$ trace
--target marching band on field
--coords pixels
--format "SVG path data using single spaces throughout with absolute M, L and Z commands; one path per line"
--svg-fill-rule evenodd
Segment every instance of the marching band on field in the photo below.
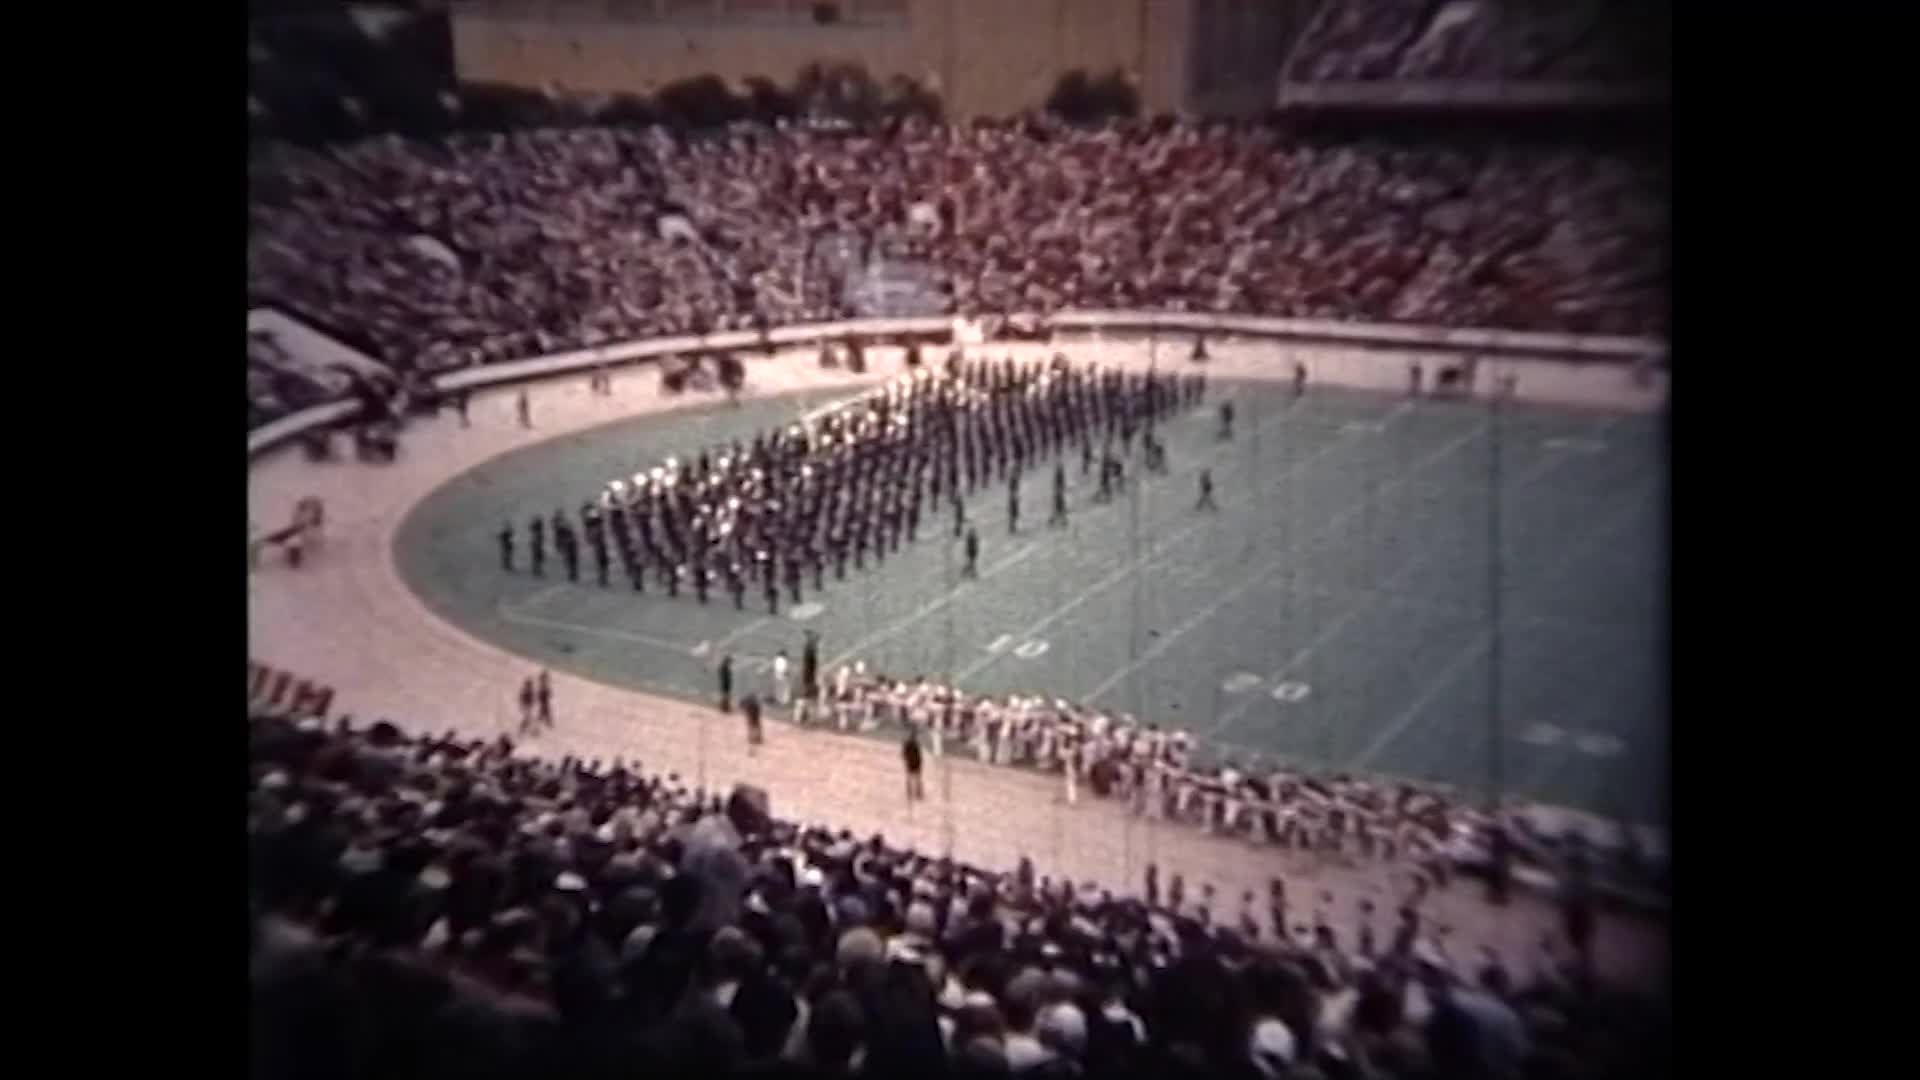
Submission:
M 644 591 L 650 576 L 673 596 L 690 584 L 704 603 L 712 586 L 724 586 L 743 610 L 748 583 L 760 585 L 770 613 L 778 613 L 781 594 L 799 604 L 805 577 L 821 591 L 828 564 L 843 581 L 849 560 L 858 570 L 911 542 L 943 501 L 951 504 L 957 531 L 965 516 L 964 497 L 1000 481 L 1009 484 L 1010 520 L 1017 530 L 1020 473 L 1079 444 L 1083 477 L 1092 469 L 1096 440 L 1101 446 L 1100 499 L 1125 479 L 1120 455 L 1130 452 L 1136 435 L 1151 449 L 1153 423 L 1204 397 L 1205 375 L 1133 374 L 1069 365 L 1063 356 L 1048 364 L 964 360 L 954 353 L 940 375 L 921 367 L 819 417 L 684 459 L 677 457 L 610 484 L 579 510 L 580 533 L 563 511 L 551 516 L 551 540 L 571 579 L 578 581 L 581 537 L 592 550 L 602 586 L 608 584 L 609 564 L 622 568 L 635 591 Z M 526 528 L 530 572 L 544 575 L 549 519 L 535 517 Z M 516 531 L 510 523 L 499 535 L 503 568 L 515 570 Z M 1064 500 L 1064 464 L 1055 469 L 1056 505 Z

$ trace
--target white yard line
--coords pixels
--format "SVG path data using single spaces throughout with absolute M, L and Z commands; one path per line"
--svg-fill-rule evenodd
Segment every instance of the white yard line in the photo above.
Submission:
M 1145 551 L 1093 584 L 1070 601 L 1015 635 L 1018 639 L 1030 639 L 1115 583 L 1151 564 L 1203 526 L 1216 520 L 1210 516 L 1202 516 L 1152 545 Z M 1290 475 L 1326 454 L 1349 444 L 1337 440 L 1326 444 L 1285 471 L 1282 476 Z M 1002 657 L 991 653 L 958 672 L 954 681 L 959 684 Z
M 1490 647 L 1493 641 L 1493 627 L 1482 630 L 1428 685 L 1423 692 L 1347 764 L 1349 769 L 1363 769 L 1377 754 L 1401 735 L 1431 699 L 1449 684 L 1463 665 Z M 1603 536 L 1607 534 L 1641 504 L 1639 492 L 1623 498 L 1621 507 L 1610 514 L 1605 523 L 1587 531 L 1578 542 L 1568 545 L 1545 576 L 1550 579 L 1558 577 Z
M 1483 629 L 1459 654 L 1430 681 L 1425 689 L 1384 729 L 1347 763 L 1349 769 L 1363 769 L 1377 754 L 1401 735 L 1439 692 L 1451 683 L 1456 673 L 1475 657 L 1491 646 L 1493 635 L 1491 629 Z
M 906 615 L 856 642 L 823 664 L 823 670 L 831 670 L 846 661 L 862 654 L 876 645 L 892 638 L 905 629 L 946 606 L 968 589 L 970 585 L 993 577 L 1004 569 L 1025 559 L 1037 551 L 1040 545 L 1037 541 L 1029 541 L 1011 554 L 986 568 L 977 578 L 964 581 Z
M 1422 565 L 1426 558 L 1412 559 L 1393 573 L 1382 585 L 1359 602 L 1351 605 L 1280 667 L 1266 677 L 1262 682 L 1274 682 L 1295 670 L 1358 614 L 1389 594 L 1388 585 L 1416 566 Z M 1427 455 L 1411 468 L 1397 475 L 1357 503 L 1324 522 L 1308 536 L 1315 538 L 1332 530 L 1335 524 L 1359 512 L 1377 500 L 1381 494 L 1396 489 L 1418 472 L 1445 458 L 1448 454 L 1489 430 L 1489 425 L 1482 423 Z M 1260 698 L 1251 692 L 1241 703 L 1219 717 L 1210 729 L 1208 736 L 1225 729 Z
M 770 616 L 759 616 L 742 626 L 730 632 L 719 639 L 710 643 L 710 648 L 714 650 L 720 650 L 767 624 L 770 620 Z
M 1163 539 L 1081 593 L 1074 599 L 1016 635 L 1019 639 L 1030 639 L 1087 601 L 1127 575 L 1143 569 L 1203 525 L 1213 521 L 1213 517 L 1199 517 L 1172 535 Z M 1350 441 L 1334 440 L 1320 447 L 1279 474 L 1276 480 L 1285 480 L 1331 451 L 1351 445 Z M 954 680 L 959 683 L 1000 659 L 1000 655 L 990 653 L 960 671 Z M 1452 449 L 1456 443 L 1464 443 L 1480 430 L 1475 429 L 1459 439 L 1448 443 L 1434 455 L 1435 459 Z M 1266 423 L 1272 423 L 1294 405 L 1290 404 Z M 1425 465 L 1421 465 L 1401 475 L 1401 481 Z M 1321 528 L 1331 527 L 1331 520 Z M 1348 512 L 1359 510 L 1358 505 Z
M 1115 672 L 1080 699 L 1083 705 L 1089 705 L 1145 663 L 1157 656 L 1192 628 L 1213 615 L 1220 609 L 1235 599 L 1245 598 L 1253 585 L 1262 582 L 1283 566 L 1287 556 L 1283 556 L 1267 563 L 1267 567 L 1251 579 L 1223 592 L 1220 597 L 1171 631 L 1161 636 L 1154 646 Z
M 537 608 L 554 595 L 566 589 L 566 583 L 556 583 L 542 589 L 526 600 L 522 606 L 527 609 Z

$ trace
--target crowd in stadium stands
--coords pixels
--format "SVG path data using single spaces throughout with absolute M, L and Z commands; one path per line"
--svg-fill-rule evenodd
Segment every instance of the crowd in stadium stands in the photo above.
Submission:
M 1321 5 L 1296 42 L 1283 77 L 1290 81 L 1601 81 L 1657 78 L 1662 59 L 1659 4 L 1613 0 L 1558 0 L 1554 3 L 1517 4 L 1501 0 L 1342 0 Z M 1640 9 L 1635 15 L 1622 13 L 1624 8 Z
M 751 797 L 723 801 L 620 762 L 534 761 L 508 743 L 407 736 L 391 725 L 256 717 L 249 727 L 252 1048 L 256 1075 L 565 1078 L 633 1075 L 920 1076 L 956 1075 L 1492 1078 L 1656 1075 L 1666 1022 L 1592 978 L 1582 912 L 1569 909 L 1565 935 L 1522 963 L 1495 955 L 1450 956 L 1416 901 L 1343 939 L 1326 914 L 1276 880 L 1264 897 L 1174 896 L 1149 878 L 1144 896 L 1039 877 L 1025 859 L 1014 873 L 994 873 L 838 831 L 771 820 Z
M 1030 119 L 960 128 L 910 121 L 871 135 L 744 124 L 705 138 L 679 138 L 662 128 L 595 128 L 456 135 L 431 141 L 385 136 L 320 152 L 273 144 L 255 152 L 250 173 L 249 302 L 278 306 L 398 367 L 437 370 L 654 335 L 834 318 L 846 311 L 839 278 L 816 265 L 824 236 L 855 236 L 868 256 L 921 261 L 935 269 L 950 309 L 962 313 L 1142 308 L 1599 333 L 1660 333 L 1665 326 L 1666 218 L 1663 166 L 1630 153 L 1528 145 L 1452 147 L 1378 141 L 1323 144 L 1252 126 L 1116 123 L 1089 129 Z

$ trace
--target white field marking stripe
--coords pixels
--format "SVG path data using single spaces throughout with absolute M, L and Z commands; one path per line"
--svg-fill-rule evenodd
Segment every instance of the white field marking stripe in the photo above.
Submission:
M 1153 647 L 1118 670 L 1080 699 L 1083 705 L 1089 705 L 1140 666 L 1160 653 L 1200 622 L 1214 614 L 1227 603 L 1255 584 L 1263 582 L 1282 566 L 1292 552 L 1287 552 L 1272 560 L 1253 578 L 1224 592 L 1221 597 L 1159 639 Z M 1359 504 L 1326 521 L 1308 535 L 1311 540 L 1329 530 L 1334 523 L 1354 513 L 1394 485 L 1390 484 L 1363 498 Z M 1412 402 L 1403 402 L 1388 414 L 1381 423 L 1386 424 L 1412 410 Z M 1450 443 L 1440 454 L 1410 470 L 1403 477 L 1438 460 L 1454 447 Z M 1416 558 L 1389 577 L 1390 582 L 1425 560 Z M 1288 669 L 1302 661 L 1311 649 L 1289 662 Z M 1462 445 L 1473 436 L 1471 431 L 1459 441 Z M 1356 606 L 1364 606 L 1371 602 L 1370 598 Z M 1225 725 L 1215 724 L 1215 731 Z M 1335 624 L 1343 623 L 1347 615 Z
M 1284 594 L 1326 600 L 1344 600 L 1363 603 L 1377 600 L 1413 613 L 1471 619 L 1483 618 L 1487 612 L 1482 608 L 1471 608 L 1439 603 L 1430 603 L 1411 598 L 1390 595 L 1381 587 L 1352 587 L 1343 591 L 1323 586 L 1263 583 L 1260 588 L 1274 590 Z M 1538 627 L 1591 635 L 1605 635 L 1634 632 L 1636 628 L 1623 625 L 1616 626 L 1553 615 L 1530 615 L 1514 614 L 1503 617 L 1503 625 L 1510 628 Z
M 1270 682 L 1282 679 L 1307 660 L 1355 616 L 1387 595 L 1387 585 L 1428 560 L 1428 556 L 1420 556 L 1409 561 L 1390 575 L 1382 585 L 1359 602 L 1351 605 L 1331 623 L 1264 680 Z M 1490 429 L 1484 422 L 1430 454 L 1413 467 L 1397 475 L 1358 503 L 1324 522 L 1308 536 L 1317 537 L 1331 529 L 1334 523 L 1352 515 L 1378 499 L 1381 494 L 1397 488 L 1416 473 L 1442 459 L 1449 453 Z M 1257 700 L 1259 695 L 1251 695 L 1218 718 L 1208 733 L 1224 730 Z
M 829 670 L 882 642 L 888 640 L 907 627 L 944 607 L 968 588 L 964 580 L 946 592 L 890 624 L 861 639 L 824 663 L 821 670 Z M 1000 561 L 990 565 L 975 578 L 967 581 L 980 581 L 993 577 L 1004 569 L 1032 555 L 1040 546 L 1038 541 L 1030 541 Z
M 1438 692 L 1451 682 L 1458 669 L 1493 644 L 1493 628 L 1483 630 L 1429 685 L 1425 691 L 1354 758 L 1350 760 L 1347 767 L 1357 769 L 1363 767 L 1386 746 L 1399 737 Z M 1556 578 L 1575 562 L 1577 557 L 1610 529 L 1621 515 L 1617 510 L 1607 525 L 1590 530 L 1580 541 L 1569 546 L 1547 575 L 1549 579 Z M 1624 507 L 1630 509 L 1639 505 L 1638 498 L 1625 500 Z
M 1362 768 L 1388 745 L 1397 739 L 1439 692 L 1451 683 L 1456 673 L 1470 661 L 1492 645 L 1492 631 L 1484 628 L 1463 651 L 1431 680 L 1425 690 L 1355 756 L 1348 763 L 1348 768 Z
M 1212 521 L 1211 517 L 1200 517 L 1152 545 L 1144 552 L 1093 584 L 1069 602 L 1014 636 L 1019 639 L 1029 639 L 1129 574 L 1143 569 L 1171 550 L 1202 526 Z M 1331 441 L 1289 468 L 1281 477 L 1289 475 L 1327 453 L 1350 444 Z M 1001 657 L 996 654 L 989 654 L 958 672 L 954 681 L 958 684 Z
M 1284 665 L 1269 675 L 1263 682 L 1270 682 L 1282 679 L 1308 660 L 1318 649 L 1336 636 L 1354 617 L 1370 606 L 1370 601 L 1351 605 L 1291 656 Z M 1221 715 L 1201 739 L 1212 743 L 1214 734 L 1225 729 L 1263 695 L 1250 694 L 1239 704 Z
M 571 631 L 587 635 L 635 642 L 690 656 L 692 646 L 684 642 L 668 640 L 631 632 L 588 626 L 530 615 L 515 611 L 502 604 L 498 609 L 499 614 L 510 622 Z
M 722 650 L 728 645 L 765 625 L 770 619 L 766 616 L 759 616 L 721 638 L 710 643 L 710 650 L 715 651 Z
M 1029 639 L 1128 574 L 1144 568 L 1213 518 L 1201 516 L 1171 535 L 1161 540 L 1084 591 L 1076 598 L 1018 634 L 1018 638 Z M 1332 441 L 1322 446 L 1281 473 L 1275 480 L 1284 480 L 1331 451 L 1353 444 L 1345 441 Z M 996 655 L 990 653 L 961 671 L 954 677 L 957 684 L 1000 658 Z M 1477 428 L 1454 442 L 1463 443 L 1477 433 Z M 1441 454 L 1451 450 L 1456 443 L 1449 443 L 1441 449 Z M 1402 476 L 1411 475 L 1417 468 Z
M 1210 617 L 1232 600 L 1245 597 L 1249 588 L 1265 579 L 1283 566 L 1285 556 L 1270 561 L 1264 569 L 1249 581 L 1224 591 L 1220 597 L 1167 634 L 1161 636 L 1154 646 L 1115 672 L 1079 700 L 1084 705 L 1089 705 L 1139 667 L 1157 655 L 1200 622 Z
M 522 606 L 528 609 L 537 608 L 547 600 L 566 588 L 565 583 L 556 583 L 540 590 L 527 600 Z

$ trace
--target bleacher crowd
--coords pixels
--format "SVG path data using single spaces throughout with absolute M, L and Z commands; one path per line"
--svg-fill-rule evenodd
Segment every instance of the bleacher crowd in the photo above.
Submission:
M 1665 326 L 1666 208 L 1664 167 L 1631 154 L 1557 145 L 1434 145 L 1388 141 L 1323 142 L 1289 137 L 1270 127 L 1172 122 L 1076 127 L 1030 118 L 960 127 L 911 120 L 865 134 L 742 124 L 707 137 L 680 137 L 662 128 L 589 128 L 412 139 L 389 135 L 320 152 L 275 144 L 256 150 L 250 164 L 249 302 L 281 307 L 398 367 L 437 370 L 648 336 L 837 318 L 848 310 L 840 275 L 823 266 L 823 238 L 858 238 L 864 256 L 930 267 L 951 311 L 966 315 L 1079 308 L 1141 308 L 1600 333 L 1659 333 Z
M 1149 878 L 1146 895 L 1038 876 L 1030 862 L 1000 874 L 827 828 L 779 821 L 744 794 L 724 801 L 628 763 L 531 760 L 508 742 L 404 734 L 395 726 L 256 715 L 249 725 L 250 965 L 255 1076 L 572 1078 L 656 1075 L 878 1076 L 1579 1077 L 1658 1075 L 1665 1022 L 1606 990 L 1572 941 L 1549 942 L 1532 958 L 1450 955 L 1414 897 L 1396 914 L 1364 912 L 1360 932 L 1344 935 L 1276 878 L 1264 897 L 1171 896 Z

